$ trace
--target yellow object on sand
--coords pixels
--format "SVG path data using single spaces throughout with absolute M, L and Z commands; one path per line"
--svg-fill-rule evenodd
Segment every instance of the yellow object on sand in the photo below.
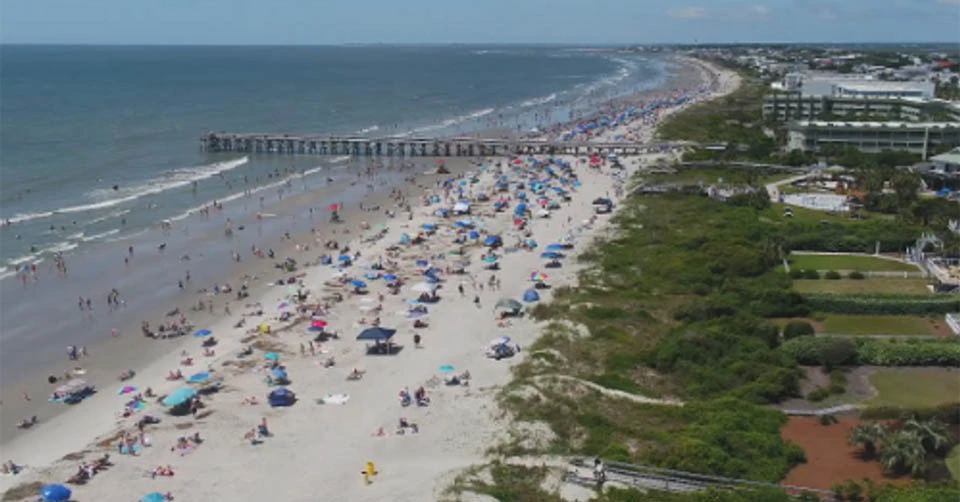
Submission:
M 372 477 L 378 474 L 375 468 L 375 464 L 372 462 L 367 462 L 366 467 L 362 474 L 363 474 L 365 483 L 370 484 L 372 481 Z
M 262 333 L 266 334 L 270 333 L 270 327 L 268 324 L 264 323 L 260 325 L 259 325 L 258 329 L 260 333 Z

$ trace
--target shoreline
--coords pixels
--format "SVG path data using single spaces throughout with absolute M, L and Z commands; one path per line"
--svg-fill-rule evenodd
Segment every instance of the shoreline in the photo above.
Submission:
M 83 449 L 89 444 L 89 437 L 82 434 L 73 434 L 71 426 L 77 423 L 81 423 L 86 425 L 86 427 L 79 427 L 80 430 L 93 430 L 92 422 L 102 423 L 103 417 L 113 413 L 114 410 L 95 410 L 92 404 L 95 399 L 99 406 L 104 406 L 111 400 L 116 403 L 122 402 L 122 398 L 116 397 L 110 398 L 110 389 L 103 388 L 100 395 L 94 397 L 91 403 L 82 403 L 76 411 L 72 410 L 66 413 L 61 413 L 55 418 L 48 423 L 41 423 L 36 430 L 28 431 L 10 443 L 13 443 L 6 449 L 9 457 L 16 461 L 31 464 L 31 470 L 15 477 L 7 476 L 0 478 L 1 485 L 5 490 L 14 484 L 26 480 L 35 475 L 41 476 L 45 473 L 63 472 L 65 466 L 55 464 L 45 468 L 41 467 L 39 471 L 33 470 L 40 466 L 46 465 L 60 458 L 66 453 Z M 382 219 L 374 219 L 374 213 L 367 214 L 357 211 L 349 212 L 350 208 L 346 208 L 345 212 L 346 218 L 351 226 L 355 224 L 357 218 L 364 218 L 372 225 L 389 222 L 388 234 L 383 240 L 376 244 L 369 246 L 363 246 L 364 256 L 368 256 L 379 248 L 385 248 L 385 244 L 395 242 L 399 232 L 403 230 L 410 231 L 416 227 L 415 223 L 435 220 L 437 219 L 429 216 L 427 211 L 426 215 L 421 206 L 414 208 L 414 215 L 413 220 L 406 220 L 400 216 L 392 220 L 387 219 L 381 212 L 375 214 Z M 493 423 L 491 417 L 480 416 L 484 413 L 476 413 L 474 407 L 478 405 L 489 410 L 490 403 L 485 399 L 490 396 L 484 396 L 482 390 L 479 395 L 471 395 L 473 387 L 470 387 L 465 395 L 456 396 L 451 400 L 442 399 L 446 397 L 443 393 L 439 397 L 443 405 L 455 408 L 467 406 L 459 411 L 468 415 L 472 415 L 471 419 L 476 419 L 479 421 L 476 425 L 479 432 L 485 432 L 488 434 L 495 433 L 495 428 L 492 429 L 488 427 L 490 423 Z M 152 364 L 142 370 L 138 368 L 138 375 L 131 382 L 141 385 L 141 389 L 147 387 L 141 383 L 143 378 L 160 378 L 167 370 L 177 366 L 180 357 L 178 349 L 188 344 L 187 340 L 179 340 L 174 342 L 176 346 L 169 349 L 166 354 L 155 358 Z M 221 333 L 227 333 L 237 331 L 231 329 L 232 319 L 226 319 L 222 317 L 216 317 L 210 321 L 210 325 L 221 342 L 217 347 L 217 356 L 210 363 L 219 362 L 222 364 L 223 360 L 231 357 L 233 351 L 237 350 L 240 346 L 234 335 L 221 335 Z M 342 314 L 337 314 L 336 318 L 331 315 L 331 324 L 341 320 L 346 321 L 346 324 L 336 326 L 343 334 L 346 339 L 334 343 L 331 350 L 336 353 L 336 357 L 344 356 L 350 359 L 354 354 L 350 346 L 356 344 L 352 340 L 353 335 L 356 330 L 353 324 L 348 321 L 352 318 L 349 312 Z M 386 380 L 379 379 L 380 382 L 392 386 L 391 389 L 381 393 L 384 396 L 389 395 L 394 393 L 394 388 L 400 383 L 394 381 L 394 378 L 390 378 L 391 372 L 395 373 L 405 369 L 406 371 L 405 375 L 410 373 L 410 368 L 391 368 L 387 366 L 388 360 L 371 361 L 369 369 L 372 378 L 374 372 L 381 371 L 387 376 Z M 195 472 L 193 468 L 196 466 L 194 460 L 197 455 L 179 458 L 169 457 L 161 453 L 164 448 L 155 448 L 148 452 L 151 456 L 160 458 L 151 459 L 150 462 L 156 461 L 162 463 L 166 461 L 176 462 L 184 464 L 181 470 Z M 252 291 L 249 299 L 259 299 L 263 304 L 265 313 L 271 313 L 272 302 L 277 294 L 282 293 L 275 288 L 267 288 L 261 280 L 261 285 L 256 291 Z M 503 365 L 499 365 L 499 370 L 486 371 L 488 370 L 483 370 L 478 373 L 484 381 L 480 384 L 484 387 L 491 385 L 500 385 L 504 383 L 509 376 L 509 372 L 504 370 Z M 78 488 L 77 492 L 87 492 L 92 489 L 96 493 L 100 493 L 98 500 L 126 500 L 136 495 L 134 494 L 125 494 L 121 496 L 118 494 L 104 491 L 95 487 L 103 481 L 99 476 L 94 479 L 89 488 Z M 305 372 L 312 365 L 304 361 L 297 360 L 295 354 L 289 364 L 292 367 L 297 366 L 297 369 L 290 372 L 295 378 L 294 385 L 290 386 L 299 392 L 303 389 L 307 388 L 300 383 L 299 375 Z M 322 279 L 317 275 L 325 275 L 320 267 L 312 267 L 305 269 L 308 275 L 303 279 L 305 283 L 310 283 L 309 288 L 318 293 L 322 287 Z M 250 378 L 250 373 L 239 373 L 241 374 L 231 376 L 228 380 L 231 387 L 235 386 L 238 388 L 252 388 L 258 384 L 258 378 Z M 477 167 L 472 165 L 467 158 L 459 159 L 465 161 L 460 165 L 454 166 L 455 162 L 451 161 L 448 165 L 451 169 L 451 174 L 447 176 L 458 176 L 467 171 L 478 171 Z M 542 229 L 538 228 L 539 232 L 534 232 L 537 234 L 551 234 L 559 230 L 562 223 L 561 218 L 558 218 L 551 221 L 544 220 L 546 223 L 541 224 L 539 220 L 535 222 L 539 227 L 545 227 Z M 423 351 L 409 350 L 413 355 L 401 353 L 397 358 L 416 357 L 419 359 L 423 359 L 422 355 L 430 351 L 432 346 L 430 340 L 442 335 L 436 334 L 428 334 L 424 336 L 429 340 L 425 344 L 427 350 Z M 276 413 L 282 410 L 271 410 L 262 405 L 259 409 L 245 408 L 248 410 L 253 410 L 255 415 L 260 415 L 266 413 L 274 420 L 280 421 L 284 420 L 281 414 Z M 577 200 L 577 205 L 569 210 L 574 211 L 579 216 L 591 213 L 589 200 Z M 475 451 L 465 456 L 461 454 L 455 456 L 463 461 L 452 462 L 456 466 L 466 467 L 476 460 Z M 278 246 L 277 256 L 281 257 L 286 256 L 291 256 L 289 249 L 297 244 L 303 236 L 299 236 L 286 243 L 287 247 L 281 250 Z M 587 193 L 603 194 L 602 186 L 587 186 L 586 184 L 580 189 L 584 199 L 588 199 Z M 352 398 L 350 403 L 344 406 L 356 409 L 361 408 L 357 401 L 363 401 L 366 396 L 358 391 Z M 51 442 L 57 445 L 56 451 L 51 451 L 53 448 L 37 448 L 35 446 L 28 445 L 35 437 L 38 441 L 42 441 L 49 446 Z M 45 463 L 40 457 L 41 455 L 32 455 L 38 462 L 29 462 L 29 457 L 25 455 L 31 450 L 42 450 L 43 457 L 51 459 Z M 394 489 L 402 492 L 411 490 L 410 486 L 403 488 L 394 482 L 389 482 L 378 485 L 377 491 L 380 492 L 383 485 L 390 486 Z M 151 433 L 158 439 L 162 436 L 169 436 L 169 433 L 177 434 L 173 431 L 165 431 L 162 423 L 161 428 Z M 163 389 L 170 390 L 178 385 L 171 385 L 167 382 L 161 382 L 162 385 L 153 386 L 159 395 Z M 224 405 L 222 396 L 216 396 L 212 400 L 219 414 Z M 310 234 L 304 237 L 320 240 L 332 235 L 332 229 L 326 229 L 331 234 Z M 517 259 L 524 258 L 523 261 L 529 264 L 530 258 L 527 253 L 523 253 L 524 256 L 508 256 L 504 257 L 505 263 L 508 259 Z M 161 414 L 161 409 L 157 406 L 150 406 L 145 413 L 156 415 Z M 385 204 L 382 192 L 379 199 L 375 197 L 370 199 L 370 204 L 377 204 L 381 205 Z M 406 345 L 411 345 L 409 338 L 411 333 L 406 330 L 400 336 L 405 338 L 401 341 Z M 488 183 L 489 181 L 489 171 L 493 169 L 488 163 L 486 171 L 479 175 Z M 491 303 L 495 300 L 489 292 L 481 294 L 484 298 L 484 303 Z M 468 314 L 473 315 L 472 307 L 468 306 L 464 307 L 460 307 L 460 314 Z M 436 373 L 427 367 L 424 367 L 419 371 L 413 374 L 422 373 L 424 378 L 430 373 Z M 202 371 L 202 366 L 196 366 L 192 368 L 184 368 L 184 373 L 187 374 L 194 371 Z M 465 353 L 458 356 L 461 360 L 465 360 L 470 366 L 474 366 L 478 363 L 469 359 L 464 359 Z M 268 267 L 268 263 L 264 262 L 256 269 L 265 269 L 264 273 L 269 272 L 272 267 Z M 108 423 L 102 426 L 103 432 L 100 434 L 108 434 L 112 424 Z M 426 333 L 434 333 L 433 324 L 440 324 L 444 321 L 435 321 L 431 318 L 431 327 Z M 429 187 L 418 186 L 408 188 L 412 191 L 429 190 Z M 339 363 L 331 371 L 335 370 L 341 373 L 345 371 L 348 366 L 341 367 Z M 219 365 L 216 369 L 216 373 L 228 373 L 227 368 Z M 313 403 L 304 402 L 296 406 L 303 408 L 314 407 Z M 449 351 L 455 347 L 448 346 L 449 342 L 443 343 L 436 343 Z M 65 436 L 73 441 L 55 441 L 56 438 L 52 438 L 49 436 L 58 436 L 62 439 Z M 351 232 L 349 241 L 354 242 L 359 237 L 356 233 Z M 424 178 L 418 175 L 416 185 L 422 185 L 425 183 Z M 138 338 L 138 332 L 126 333 L 124 337 L 133 337 Z M 535 326 L 525 326 L 524 329 L 528 335 L 531 330 L 535 331 Z M 176 419 L 170 419 L 165 415 L 162 416 L 164 423 L 171 421 L 176 421 Z M 451 319 L 445 319 L 456 324 L 460 319 L 456 316 Z M 175 483 L 179 485 L 183 481 L 182 477 L 190 477 L 191 475 L 182 476 L 178 473 L 180 480 Z M 116 475 L 110 474 L 105 474 L 104 477 L 109 477 L 114 478 L 113 483 L 116 483 Z M 644 128 L 644 132 L 652 135 L 654 131 L 650 128 Z M 121 457 L 118 463 L 127 463 L 128 457 Z M 356 386 L 366 385 L 368 378 L 365 377 L 364 381 L 356 384 Z M 301 195 L 306 198 L 311 198 L 316 195 L 307 193 Z M 360 468 L 351 464 L 345 467 L 354 470 Z M 310 254 L 317 254 L 316 247 L 311 247 Z M 205 434 L 216 434 L 215 430 L 205 430 Z M 512 284 L 518 279 L 514 277 L 506 280 Z M 596 181 L 604 183 L 609 182 L 602 177 Z M 437 415 L 447 415 L 447 409 L 442 412 L 437 412 Z M 433 473 L 436 469 L 443 466 L 431 465 Z M 297 428 L 290 428 L 284 433 L 291 436 L 290 431 Z M 446 296 L 450 297 L 455 296 L 452 292 L 446 292 Z M 238 307 L 234 309 L 234 316 L 238 313 L 240 309 Z M 86 412 L 84 417 L 79 417 L 81 410 Z M 427 414 L 428 415 L 437 408 L 431 407 Z M 433 367 L 435 368 L 446 362 L 441 361 Z M 243 413 L 239 410 L 233 410 L 233 412 L 243 414 L 250 414 L 248 413 Z M 220 419 L 215 415 L 210 419 L 215 421 Z M 132 458 L 138 463 L 143 464 L 137 457 Z M 443 462 L 444 466 L 450 467 L 450 462 Z M 369 417 L 360 421 L 362 422 L 370 422 Z M 42 438 L 37 436 L 39 434 L 45 434 L 48 436 Z M 355 245 L 351 242 L 350 249 L 356 249 Z M 488 315 L 486 307 L 483 311 L 484 316 Z M 413 497 L 407 500 L 417 500 L 422 498 Z M 316 377 L 307 377 L 306 381 L 311 379 L 316 380 Z M 236 442 L 233 440 L 227 440 L 223 438 L 227 443 Z M 71 464 L 71 462 L 60 462 L 57 464 Z M 193 496 L 186 496 L 188 500 L 193 500 Z M 404 383 L 412 386 L 414 381 Z M 338 233 L 337 236 L 343 238 L 343 233 Z M 215 443 L 220 443 L 219 438 L 215 438 Z M 287 201 L 292 205 L 296 205 L 294 201 Z M 418 438 L 404 438 L 401 440 L 414 439 L 420 439 Z M 332 386 L 342 388 L 343 384 Z M 473 372 L 477 372 L 472 367 L 468 368 Z M 317 390 L 317 386 L 311 386 L 313 390 Z M 416 487 L 413 487 L 413 493 L 417 492 Z M 287 355 L 285 353 L 282 357 L 286 360 Z M 544 241 L 542 245 L 546 245 L 549 241 Z M 262 389 L 262 384 L 255 388 Z M 409 199 L 415 201 L 415 198 L 411 196 Z M 370 413 L 364 413 L 363 416 L 368 416 Z M 420 473 L 416 478 L 423 477 Z M 574 218 L 572 214 L 567 218 Z M 300 337 L 299 342 L 305 340 Z M 137 342 L 142 343 L 144 342 L 137 339 Z M 232 398 L 239 398 L 235 394 Z M 332 440 L 334 438 L 328 437 L 326 439 Z M 245 267 L 253 267 L 250 265 L 245 265 Z M 204 420 L 198 424 L 206 423 Z M 442 303 L 440 308 L 445 308 Z M 7 409 L 6 403 L 3 410 Z M 392 467 L 397 470 L 397 465 Z M 462 346 L 458 350 L 463 351 Z M 330 386 L 329 381 L 325 385 Z M 472 438 L 475 442 L 478 438 Z M 472 451 L 474 448 L 466 448 Z M 175 495 L 178 490 L 174 489 Z M 314 245 L 320 243 L 315 241 Z M 533 340 L 522 340 L 528 342 Z M 461 367 L 457 365 L 458 371 Z M 562 277 L 568 274 L 561 274 Z M 154 343 L 152 340 L 147 343 Z M 91 415 L 98 415 L 96 418 Z M 331 426 L 334 423 L 328 422 Z M 502 157 L 499 162 L 503 162 Z M 238 275 L 242 271 L 237 271 Z M 518 292 L 513 292 L 514 296 Z M 196 340 L 193 345 L 197 345 Z M 263 393 L 258 391 L 258 395 Z M 435 396 L 437 391 L 433 391 Z M 70 466 L 66 466 L 68 471 Z M 351 487 L 354 482 L 350 482 Z M 348 486 L 343 488 L 350 489 Z M 191 339 L 193 337 L 184 337 Z M 107 374 L 102 376 L 106 378 Z M 478 434 L 479 437 L 484 434 Z M 102 437 L 99 433 L 97 436 Z M 658 118 L 662 119 L 662 115 Z M 249 273 L 248 269 L 244 269 Z M 291 349 L 295 353 L 295 349 Z M 376 421 L 380 421 L 379 417 Z M 294 432 L 293 436 L 297 436 Z M 295 447 L 291 443 L 291 447 Z M 434 463 L 438 462 L 434 459 Z M 59 479 L 55 481 L 63 481 Z M 521 276 L 525 274 L 520 273 Z M 436 363 L 439 361 L 432 361 Z

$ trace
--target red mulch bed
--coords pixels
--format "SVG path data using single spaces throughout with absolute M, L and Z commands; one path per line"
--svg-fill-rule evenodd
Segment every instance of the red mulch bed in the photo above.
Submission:
M 850 431 L 861 422 L 857 417 L 837 417 L 839 423 L 827 426 L 820 425 L 818 417 L 791 417 L 782 430 L 782 438 L 801 446 L 806 452 L 807 462 L 792 469 L 781 483 L 783 484 L 822 489 L 830 489 L 834 484 L 841 483 L 851 479 L 861 483 L 864 478 L 869 478 L 877 484 L 905 485 L 911 482 L 910 477 L 892 478 L 883 475 L 880 464 L 875 460 L 862 460 L 859 456 L 860 450 L 856 447 L 849 445 L 847 439 Z

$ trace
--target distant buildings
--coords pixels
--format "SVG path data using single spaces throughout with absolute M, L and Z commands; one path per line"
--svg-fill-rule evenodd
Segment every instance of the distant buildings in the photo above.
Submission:
M 818 96 L 806 96 L 799 93 L 791 93 L 777 92 L 764 97 L 763 106 L 763 118 L 783 122 L 794 120 L 822 120 L 845 119 L 852 120 L 874 118 L 888 120 L 914 122 L 929 121 L 960 121 L 960 103 L 954 103 L 942 100 L 911 98 L 877 98 Z
M 855 122 L 802 120 L 792 122 L 788 125 L 787 146 L 791 151 L 795 149 L 812 152 L 820 152 L 828 145 L 835 145 L 841 147 L 854 147 L 864 152 L 875 153 L 887 150 L 901 150 L 919 154 L 926 159 L 928 154 L 942 145 L 953 146 L 960 145 L 960 121 L 950 122 Z

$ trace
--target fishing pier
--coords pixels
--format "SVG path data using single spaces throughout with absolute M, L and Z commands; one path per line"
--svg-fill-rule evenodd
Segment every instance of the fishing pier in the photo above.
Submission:
M 535 139 L 487 139 L 462 137 L 448 138 L 427 138 L 393 137 L 378 138 L 335 136 L 309 136 L 278 134 L 207 133 L 200 137 L 201 149 L 207 152 L 229 152 L 261 154 L 363 156 L 454 157 L 494 156 L 499 155 L 531 155 L 535 154 L 554 155 L 567 154 L 571 155 L 600 154 L 636 155 L 682 145 L 686 143 L 658 143 L 642 144 L 636 143 L 569 141 L 553 142 Z

